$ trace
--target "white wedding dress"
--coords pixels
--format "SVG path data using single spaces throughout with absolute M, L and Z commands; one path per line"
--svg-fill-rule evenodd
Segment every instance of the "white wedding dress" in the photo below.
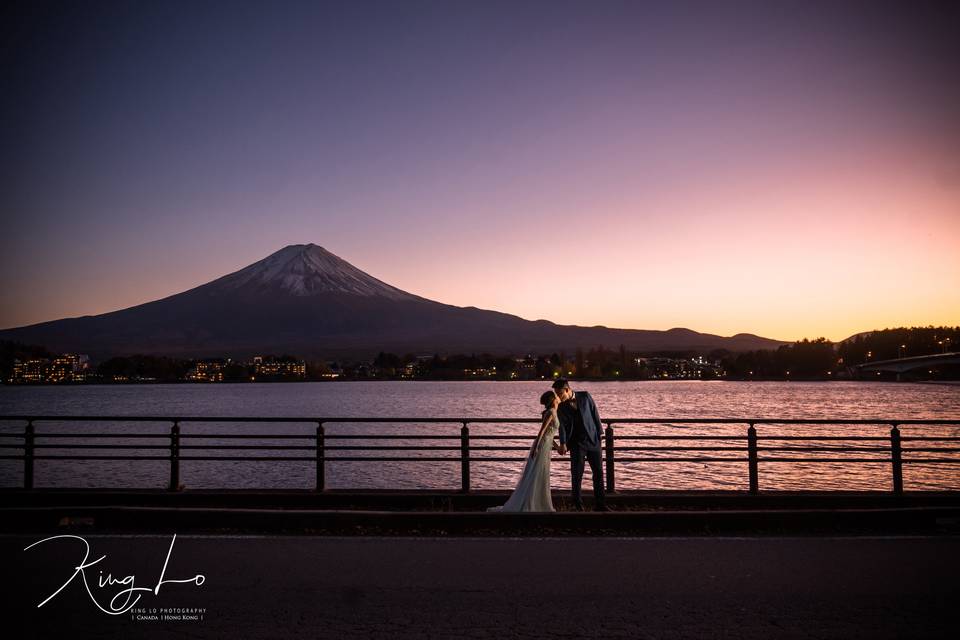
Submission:
M 541 439 L 535 440 L 531 447 L 532 456 L 528 454 L 522 474 L 515 489 L 505 504 L 501 506 L 491 507 L 486 511 L 509 512 L 554 512 L 550 488 L 550 462 L 553 440 L 560 424 L 554 408 L 550 413 L 550 419 Z

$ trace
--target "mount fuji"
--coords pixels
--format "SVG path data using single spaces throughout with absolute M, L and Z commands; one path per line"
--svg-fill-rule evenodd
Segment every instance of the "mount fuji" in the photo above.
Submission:
M 0 339 L 43 345 L 54 351 L 86 353 L 97 360 L 117 355 L 147 354 L 186 357 L 228 356 L 240 359 L 262 353 L 288 353 L 307 358 L 342 357 L 368 357 L 380 351 L 423 354 L 468 352 L 515 353 L 542 353 L 600 346 L 643 351 L 728 349 L 732 351 L 775 348 L 785 343 L 748 334 L 725 337 L 678 328 L 665 331 L 560 325 L 544 320 L 532 321 L 501 312 L 445 304 L 405 292 L 371 276 L 316 244 L 292 244 L 246 267 L 189 290 L 162 299 L 103 314 L 61 319 L 0 331 Z

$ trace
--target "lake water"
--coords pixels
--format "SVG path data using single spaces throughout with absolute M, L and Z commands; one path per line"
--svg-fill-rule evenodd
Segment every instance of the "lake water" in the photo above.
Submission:
M 903 437 L 960 437 L 960 387 L 934 384 L 849 382 L 646 381 L 573 383 L 573 389 L 590 391 L 603 418 L 663 418 L 664 424 L 616 426 L 618 457 L 733 457 L 732 462 L 617 462 L 618 489 L 747 489 L 746 451 L 620 451 L 627 446 L 706 446 L 745 447 L 745 441 L 633 440 L 619 438 L 632 435 L 746 435 L 746 425 L 670 425 L 670 418 L 874 419 L 888 423 L 900 419 L 950 419 L 958 422 L 947 426 L 902 426 Z M 0 415 L 34 415 L 193 416 L 538 418 L 538 396 L 549 387 L 542 382 L 400 382 L 376 382 L 48 386 L 0 387 Z M 760 453 L 769 457 L 868 457 L 878 462 L 840 464 L 819 462 L 760 462 L 760 489 L 890 489 L 891 469 L 888 450 L 851 453 L 785 451 Z M 313 488 L 315 480 L 314 462 L 252 461 L 182 461 L 181 482 L 188 488 Z M 169 479 L 168 461 L 36 460 L 36 487 L 164 487 Z M 459 488 L 460 462 L 326 462 L 327 488 Z M 38 434 L 62 431 L 118 434 L 117 438 L 97 442 L 136 446 L 127 450 L 86 450 L 87 455 L 163 455 L 163 450 L 148 451 L 143 446 L 168 444 L 168 438 L 123 439 L 125 433 L 169 433 L 170 424 L 41 422 L 35 426 Z M 759 437 L 800 435 L 889 437 L 890 424 L 869 425 L 758 425 Z M 388 434 L 459 436 L 460 423 L 442 424 L 325 424 L 327 435 Z M 181 434 L 250 434 L 281 433 L 313 435 L 315 423 L 238 424 L 182 422 Z M 960 489 L 960 464 L 904 464 L 904 489 Z M 473 489 L 513 488 L 523 462 L 476 462 L 470 468 Z M 470 424 L 471 435 L 511 435 L 517 439 L 476 441 L 480 445 L 528 447 L 539 426 L 534 423 Z M 327 445 L 433 445 L 459 447 L 459 440 L 330 440 Z M 457 449 L 428 452 L 396 450 L 370 452 L 328 451 L 328 456 L 459 456 Z M 184 439 L 182 444 L 308 445 L 311 441 Z M 0 487 L 19 486 L 22 481 L 22 461 L 0 460 Z M 555 489 L 569 489 L 569 459 L 554 457 L 551 482 Z M 816 446 L 889 447 L 888 440 L 861 442 L 821 441 Z M 523 457 L 523 450 L 473 452 L 474 457 Z M 957 448 L 958 442 L 905 442 L 904 447 Z M 904 453 L 904 460 L 921 457 L 958 458 L 957 452 Z M 182 455 L 246 455 L 247 451 L 217 452 L 184 449 Z M 0 421 L 0 433 L 22 431 L 24 421 Z M 761 442 L 761 446 L 814 446 L 796 441 Z M 255 455 L 311 455 L 307 452 L 269 450 Z M 76 451 L 37 449 L 38 454 L 77 455 Z M 74 443 L 80 440 L 38 439 L 38 444 Z M 589 468 L 584 479 L 585 494 L 589 495 Z

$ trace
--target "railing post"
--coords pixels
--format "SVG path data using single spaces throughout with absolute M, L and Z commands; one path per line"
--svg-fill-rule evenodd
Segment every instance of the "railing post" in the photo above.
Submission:
M 35 434 L 32 420 L 28 420 L 28 423 L 25 428 L 24 437 L 24 489 L 33 489 L 34 481 L 34 438 Z
M 325 432 L 324 427 L 322 422 L 318 422 L 316 430 L 316 491 L 325 491 L 325 444 L 324 440 Z
M 170 446 L 171 456 L 170 481 L 168 491 L 178 491 L 180 483 L 179 452 L 180 440 L 180 430 L 178 421 L 174 421 L 171 430 L 171 442 Z
M 893 424 L 890 434 L 891 442 L 892 469 L 893 475 L 893 492 L 898 495 L 903 493 L 902 457 L 901 436 L 897 424 Z
M 462 492 L 470 492 L 470 456 L 469 433 L 467 422 L 463 422 L 461 433 L 461 474 Z
M 757 434 L 754 423 L 750 423 L 747 434 L 748 444 L 749 489 L 750 494 L 757 494 L 759 490 L 758 475 L 758 457 Z
M 605 449 L 606 471 L 606 492 L 615 492 L 614 450 L 614 434 L 612 424 L 608 421 L 605 433 Z

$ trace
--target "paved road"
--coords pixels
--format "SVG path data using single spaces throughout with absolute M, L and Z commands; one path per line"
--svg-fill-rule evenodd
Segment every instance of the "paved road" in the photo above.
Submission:
M 112 617 L 96 609 L 78 578 L 41 608 L 35 607 L 69 578 L 85 553 L 82 539 L 58 539 L 22 549 L 46 536 L 0 536 L 4 591 L 3 637 L 14 639 L 21 624 L 36 638 L 486 638 L 490 637 L 555 638 L 915 638 L 956 637 L 957 577 L 960 573 L 960 538 L 577 538 L 557 539 L 242 537 L 177 535 L 163 578 L 187 579 L 203 573 L 204 584 L 166 583 L 158 595 L 145 591 L 138 608 L 204 608 L 202 621 L 136 621 L 128 613 Z M 115 578 L 135 574 L 135 586 L 152 589 L 158 580 L 173 536 L 80 535 L 91 547 L 89 562 L 106 554 L 105 560 L 85 570 L 93 595 L 106 606 L 109 596 L 131 585 L 96 586 L 100 571 Z

